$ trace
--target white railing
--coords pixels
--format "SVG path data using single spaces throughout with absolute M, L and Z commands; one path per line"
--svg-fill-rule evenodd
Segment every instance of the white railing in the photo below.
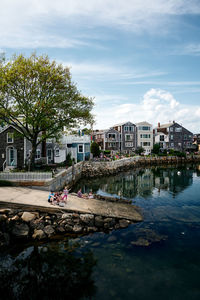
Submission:
M 5 180 L 22 181 L 38 181 L 43 180 L 52 179 L 52 173 L 50 172 L 14 172 L 6 173 L 8 172 L 0 172 L 0 180 Z

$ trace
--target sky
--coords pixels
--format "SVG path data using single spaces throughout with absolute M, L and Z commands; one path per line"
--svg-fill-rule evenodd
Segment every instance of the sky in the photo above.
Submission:
M 71 0 L 1 0 L 0 19 L 0 52 L 5 52 L 7 60 L 14 54 L 23 54 L 28 56 L 35 51 L 37 55 L 46 54 L 52 59 L 70 68 L 73 80 L 83 95 L 93 97 L 95 105 L 93 111 L 96 121 L 93 129 L 106 129 L 118 123 L 129 121 L 134 123 L 146 121 L 156 126 L 158 122 L 162 124 L 174 120 L 194 133 L 200 132 L 200 0 Z

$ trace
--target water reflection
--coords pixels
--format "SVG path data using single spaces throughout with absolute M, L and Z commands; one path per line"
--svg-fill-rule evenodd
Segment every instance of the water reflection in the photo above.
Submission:
M 81 180 L 74 189 L 76 192 L 81 186 L 84 192 L 89 192 L 90 189 L 92 189 L 94 193 L 105 194 L 109 194 L 116 197 L 122 197 L 132 199 L 138 196 L 146 198 L 153 194 L 153 190 L 156 188 L 158 191 L 163 190 L 167 190 L 171 192 L 174 196 L 181 192 L 188 187 L 193 184 L 193 175 L 194 169 L 189 166 L 183 167 L 166 167 L 168 168 L 160 167 L 156 167 L 149 169 L 139 169 L 121 173 L 117 175 L 90 180 Z M 196 173 L 200 176 L 199 166 L 196 166 Z
M 91 251 L 90 250 L 80 253 L 79 250 L 79 245 L 70 246 L 67 241 L 62 243 L 55 243 L 42 246 L 32 246 L 25 250 L 15 257 L 8 255 L 5 257 L 1 257 L 0 264 L 0 289 L 1 299 L 73 299 L 81 299 L 85 298 L 90 299 L 94 296 L 96 289 L 91 275 L 96 262 Z

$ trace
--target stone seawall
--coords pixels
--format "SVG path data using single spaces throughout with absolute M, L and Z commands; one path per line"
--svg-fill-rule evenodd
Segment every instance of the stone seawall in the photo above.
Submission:
M 76 212 L 72 213 L 64 212 L 54 212 L 30 211 L 25 211 L 21 209 L 0 208 L 0 250 L 6 249 L 6 247 L 13 244 L 21 241 L 26 242 L 37 240 L 46 240 L 60 236 L 64 234 L 72 234 L 76 235 L 92 233 L 98 231 L 107 232 L 121 228 L 126 228 L 130 224 L 135 222 L 129 220 L 123 219 L 99 216 L 100 215 L 78 213 Z
M 170 157 L 134 157 L 126 158 L 119 160 L 108 162 L 84 162 L 82 170 L 82 177 L 90 178 L 93 177 L 98 177 L 108 175 L 113 175 L 119 172 L 120 171 L 124 171 L 132 168 L 136 168 L 144 166 L 151 167 L 149 166 L 170 165 L 193 163 L 200 162 L 200 156 L 188 157 L 187 158 L 181 157 L 172 157 L 168 156 Z

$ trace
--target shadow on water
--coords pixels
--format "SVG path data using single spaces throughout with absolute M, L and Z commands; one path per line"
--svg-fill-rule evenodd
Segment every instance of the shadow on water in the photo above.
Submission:
M 91 251 L 88 250 L 80 254 L 78 250 L 79 245 L 70 246 L 67 241 L 60 243 L 50 243 L 44 246 L 33 246 L 28 248 L 15 257 L 8 255 L 5 257 L 1 257 L 0 266 L 0 291 L 1 299 L 73 299 L 92 299 L 96 291 L 95 285 L 91 275 L 96 262 Z

